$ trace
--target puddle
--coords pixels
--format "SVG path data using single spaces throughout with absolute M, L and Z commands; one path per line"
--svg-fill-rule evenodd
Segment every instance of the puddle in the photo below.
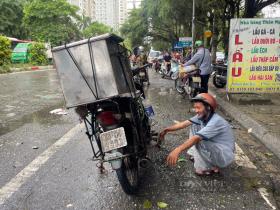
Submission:
M 63 107 L 64 103 L 62 102 L 56 105 L 50 106 L 46 108 L 44 108 L 31 114 L 28 114 L 24 116 L 19 119 L 15 119 L 14 121 L 2 122 L 0 125 L 0 135 L 3 135 L 16 129 L 22 126 L 27 123 L 33 123 L 49 125 L 53 125 L 58 124 L 63 122 L 62 116 L 60 115 L 53 115 L 49 113 L 52 110 L 61 107 Z

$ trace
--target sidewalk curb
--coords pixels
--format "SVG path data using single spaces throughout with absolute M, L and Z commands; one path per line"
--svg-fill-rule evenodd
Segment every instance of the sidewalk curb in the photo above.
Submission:
M 43 70 L 48 69 L 52 69 L 55 67 L 52 65 L 48 65 L 46 66 L 33 66 L 29 69 L 34 70 Z
M 216 97 L 217 100 L 219 105 L 219 109 L 224 113 L 229 115 L 232 118 L 242 125 L 244 128 L 253 130 L 249 133 L 256 138 L 261 142 L 280 159 L 280 137 L 276 135 L 271 134 L 266 128 L 250 117 L 244 113 L 228 102 L 216 95 L 214 90 L 210 90 L 209 92 Z
M 22 69 L 30 70 L 34 70 L 32 71 L 37 70 L 41 70 L 52 69 L 55 67 L 52 65 L 49 65 L 45 66 L 37 66 L 25 67 Z M 23 68 L 11 68 L 11 70 L 17 71 Z

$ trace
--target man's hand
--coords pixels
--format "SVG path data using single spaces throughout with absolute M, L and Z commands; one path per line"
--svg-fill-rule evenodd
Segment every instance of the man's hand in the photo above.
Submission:
M 176 148 L 168 155 L 167 160 L 167 164 L 171 166 L 175 166 L 176 164 L 181 151 L 180 150 L 179 148 Z

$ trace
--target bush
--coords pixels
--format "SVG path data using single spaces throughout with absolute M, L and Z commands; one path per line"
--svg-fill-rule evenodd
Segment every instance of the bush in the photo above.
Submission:
M 9 66 L 5 65 L 1 66 L 0 67 L 0 74 L 8 73 L 12 71 L 11 70 Z
M 48 64 L 47 54 L 46 53 L 46 49 L 44 45 L 45 44 L 39 43 L 33 43 L 30 49 L 30 62 L 34 65 L 44 65 Z
M 4 36 L 0 36 L 0 66 L 3 66 L 9 64 L 11 60 L 11 52 L 12 54 L 11 47 L 11 42 L 8 38 Z

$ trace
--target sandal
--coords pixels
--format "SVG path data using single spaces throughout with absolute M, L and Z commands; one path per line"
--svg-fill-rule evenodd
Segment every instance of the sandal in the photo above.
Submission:
M 210 170 L 199 171 L 195 171 L 195 174 L 198 176 L 209 176 L 217 174 L 220 174 L 220 172 L 219 168 L 215 167 Z
M 195 171 L 195 174 L 198 176 L 208 176 L 213 175 L 213 170 L 205 170 L 203 171 Z
M 211 169 L 212 173 L 215 174 L 220 174 L 220 171 L 218 167 L 215 167 Z

